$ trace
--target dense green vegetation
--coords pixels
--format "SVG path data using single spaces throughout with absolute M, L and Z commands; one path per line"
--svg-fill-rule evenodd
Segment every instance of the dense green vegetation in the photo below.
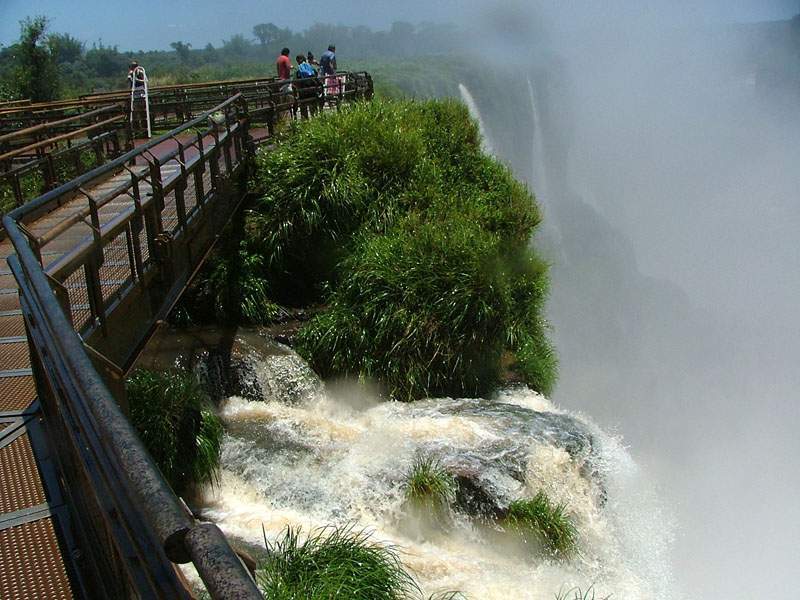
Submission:
M 531 193 L 513 178 L 508 169 L 482 152 L 477 127 L 461 104 L 449 101 L 374 101 L 296 125 L 276 149 L 259 154 L 254 185 L 259 195 L 246 222 L 246 252 L 263 258 L 260 274 L 256 268 L 250 275 L 263 277 L 274 299 L 289 304 L 325 303 L 328 309 L 299 332 L 298 349 L 322 376 L 350 376 L 378 380 L 395 399 L 407 400 L 432 395 L 481 395 L 490 392 L 500 379 L 500 359 L 505 351 L 520 352 L 517 366 L 525 380 L 541 392 L 549 392 L 555 379 L 555 362 L 541 314 L 548 287 L 547 267 L 531 250 L 529 241 L 541 218 Z
M 177 371 L 161 373 L 142 369 L 134 372 L 126 382 L 131 422 L 167 481 L 178 494 L 185 493 L 193 485 L 212 481 L 218 468 L 223 431 L 222 423 L 211 408 L 206 396 L 193 374 Z
M 542 549 L 556 558 L 570 558 L 577 551 L 577 531 L 571 517 L 567 514 L 565 505 L 557 505 L 552 502 L 545 493 L 540 491 L 533 499 L 518 500 L 511 503 L 504 521 L 505 526 L 520 535 L 525 543 Z
M 276 600 L 290 599 L 327 600 L 331 598 L 357 598 L 367 600 L 402 600 L 421 597 L 420 592 L 412 577 L 405 571 L 395 548 L 371 540 L 369 533 L 348 528 L 329 527 L 315 531 L 304 541 L 300 542 L 300 531 L 288 528 L 284 536 L 273 544 L 266 543 L 268 556 L 259 566 L 256 575 L 258 585 L 265 597 Z

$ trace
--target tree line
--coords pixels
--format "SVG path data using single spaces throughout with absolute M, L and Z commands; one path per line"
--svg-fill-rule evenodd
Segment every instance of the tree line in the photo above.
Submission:
M 256 23 L 250 32 L 235 34 L 215 47 L 211 42 L 198 49 L 184 40 L 175 40 L 170 44 L 171 50 L 120 50 L 117 45 L 105 45 L 102 41 L 90 44 L 67 33 L 51 32 L 48 17 L 38 16 L 21 20 L 19 41 L 0 49 L 0 101 L 28 98 L 34 101 L 44 101 L 125 87 L 128 63 L 134 59 L 145 67 L 153 83 L 174 83 L 269 75 L 274 73 L 274 60 L 282 47 L 288 46 L 296 53 L 304 53 L 310 50 L 319 55 L 331 43 L 336 43 L 345 60 L 393 58 L 451 53 L 457 46 L 460 35 L 454 26 L 427 23 L 418 25 L 397 21 L 387 30 L 376 30 L 363 26 L 348 26 L 317 23 L 302 31 L 294 31 L 269 23 Z

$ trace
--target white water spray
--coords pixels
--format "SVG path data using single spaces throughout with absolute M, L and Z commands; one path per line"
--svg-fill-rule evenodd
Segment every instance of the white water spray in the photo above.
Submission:
M 482 140 L 482 146 L 484 151 L 489 154 L 494 155 L 495 153 L 493 147 L 476 101 L 468 89 L 464 84 L 459 83 L 458 86 L 462 100 L 466 105 L 472 117 L 477 121 Z
M 561 412 L 545 398 L 526 389 L 508 390 L 494 399 L 433 399 L 415 403 L 366 402 L 356 387 L 330 394 L 296 354 L 292 358 L 268 356 L 261 358 L 259 380 L 274 380 L 277 366 L 284 388 L 307 391 L 302 399 L 268 397 L 261 403 L 232 397 L 221 406 L 226 427 L 220 484 L 208 489 L 199 510 L 232 537 L 256 548 L 263 547 L 262 524 L 269 540 L 278 538 L 288 525 L 306 530 L 332 524 L 371 529 L 376 539 L 401 547 L 403 561 L 427 593 L 459 589 L 469 598 L 550 600 L 562 586 L 595 586 L 599 597 L 639 600 L 671 598 L 671 575 L 665 569 L 669 530 L 656 496 L 648 490 L 638 469 L 620 443 L 583 419 Z M 450 530 L 412 533 L 403 512 L 403 480 L 414 458 L 422 454 L 435 456 L 453 473 L 480 488 L 499 507 L 544 489 L 553 499 L 566 504 L 580 531 L 580 556 L 568 562 L 555 562 L 533 553 L 466 512 L 455 512 Z

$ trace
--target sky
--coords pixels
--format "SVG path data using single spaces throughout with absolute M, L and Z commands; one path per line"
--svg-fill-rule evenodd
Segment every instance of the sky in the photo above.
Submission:
M 53 31 L 66 32 L 90 44 L 101 41 L 107 45 L 118 45 L 121 50 L 168 49 L 170 42 L 181 40 L 200 48 L 210 41 L 215 45 L 237 33 L 249 35 L 254 23 L 271 22 L 300 31 L 316 22 L 364 25 L 379 29 L 388 27 L 393 21 L 402 20 L 418 23 L 426 21 L 459 23 L 480 21 L 484 4 L 462 0 L 403 0 L 306 0 L 300 3 L 282 2 L 270 0 L 173 0 L 167 3 L 160 0 L 116 1 L 112 0 L 0 0 L 0 44 L 7 45 L 15 41 L 19 34 L 19 21 L 27 16 L 43 14 L 51 18 Z M 754 1 L 750 0 L 675 0 L 671 2 L 649 2 L 643 0 L 641 6 L 657 15 L 662 7 L 668 7 L 671 15 L 677 10 L 699 22 L 742 22 L 785 19 L 800 12 L 799 0 Z M 552 4 L 568 18 L 571 13 L 581 14 L 585 3 L 579 0 L 553 0 L 542 4 Z M 606 0 L 608 6 L 620 0 Z

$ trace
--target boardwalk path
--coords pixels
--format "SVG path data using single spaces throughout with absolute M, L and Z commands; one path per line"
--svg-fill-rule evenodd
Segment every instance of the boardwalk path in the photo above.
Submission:
M 64 558 L 78 550 L 70 545 L 69 521 L 42 426 L 42 416 L 37 403 L 23 319 L 20 308 L 16 282 L 7 265 L 6 258 L 15 252 L 8 238 L 0 241 L 0 381 L 0 598 L 7 600 L 35 598 L 70 598 L 84 595 L 71 587 L 78 579 L 67 575 L 72 563 Z M 44 248 L 41 258 L 45 266 L 53 264 L 92 232 L 87 224 L 78 222 Z M 39 237 L 67 218 L 86 207 L 86 199 L 80 196 L 29 224 L 29 229 Z M 100 209 L 100 223 L 106 223 L 130 206 L 130 198 L 121 196 Z M 99 197 L 131 178 L 126 170 L 87 190 L 91 195 Z M 169 162 L 161 167 L 163 183 L 178 175 L 180 168 L 175 162 Z M 153 154 L 160 158 L 175 148 L 175 143 L 169 140 L 153 149 Z M 101 279 L 113 278 L 114 262 L 108 260 L 101 270 Z M 76 289 L 69 292 L 80 297 L 85 290 Z M 171 212 L 167 206 L 163 217 L 168 221 Z M 144 165 L 136 165 L 132 170 L 146 170 Z M 140 189 L 143 195 L 150 191 L 147 185 Z M 214 144 L 209 138 L 207 148 Z

